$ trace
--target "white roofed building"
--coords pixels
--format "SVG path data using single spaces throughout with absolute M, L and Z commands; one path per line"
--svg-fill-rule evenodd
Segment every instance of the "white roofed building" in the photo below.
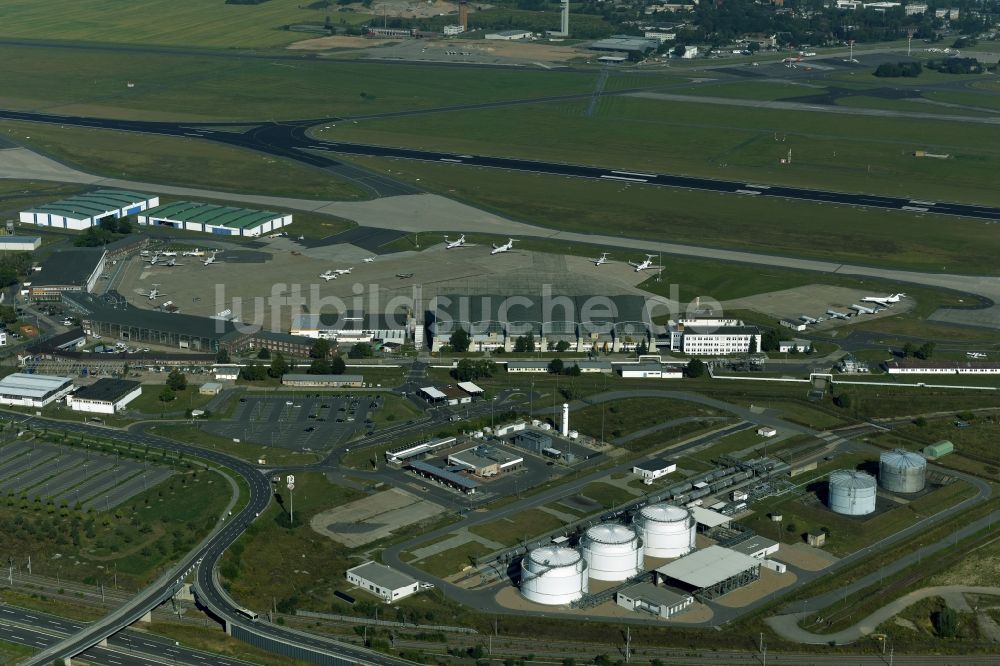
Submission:
M 73 389 L 72 379 L 66 377 L 19 373 L 15 373 L 0 379 L 0 404 L 4 405 L 34 407 L 43 407 L 68 395 Z
M 346 575 L 348 582 L 361 588 L 389 603 L 409 596 L 419 591 L 420 582 L 387 566 L 373 562 L 368 562 L 347 570 Z

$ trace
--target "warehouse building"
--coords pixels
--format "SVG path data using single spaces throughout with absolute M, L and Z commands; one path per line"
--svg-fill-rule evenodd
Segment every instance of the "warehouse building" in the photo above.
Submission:
M 660 43 L 659 39 L 624 35 L 616 35 L 607 38 L 598 40 L 594 42 L 588 47 L 590 50 L 620 52 L 631 53 L 647 53 L 655 50 L 659 47 Z
M 330 388 L 338 388 L 353 387 L 358 388 L 363 387 L 363 375 L 347 374 L 338 375 L 334 374 L 285 374 L 281 380 L 283 385 L 295 387 Z
M 552 447 L 553 441 L 550 436 L 534 430 L 522 430 L 515 435 L 511 441 L 514 445 L 540 455 L 544 450 Z
M 90 294 L 65 294 L 63 300 L 69 308 L 79 315 L 84 332 L 91 337 L 99 337 L 136 343 L 146 343 L 188 350 L 193 352 L 216 353 L 219 348 L 241 337 L 232 322 L 183 314 L 141 309 L 130 305 L 116 307 Z
M 638 463 L 633 467 L 632 472 L 642 478 L 647 482 L 651 482 L 677 470 L 677 463 L 661 458 L 655 458 L 650 460 Z
M 41 245 L 41 237 L 8 235 L 6 236 L 0 236 L 0 251 L 33 251 L 38 249 Z
M 684 611 L 694 603 L 694 598 L 690 595 L 677 593 L 664 587 L 655 585 L 647 582 L 643 582 L 625 588 L 615 593 L 616 604 L 631 611 L 646 612 L 663 619 L 667 619 Z
M 655 576 L 657 581 L 691 592 L 695 596 L 707 599 L 717 598 L 756 581 L 760 578 L 761 560 L 720 546 L 713 545 L 680 558 L 656 569 Z
M 408 463 L 408 468 L 418 475 L 467 494 L 474 494 L 481 484 L 449 469 L 441 468 L 419 460 L 413 460 Z
M 213 204 L 181 201 L 159 206 L 139 215 L 138 220 L 140 224 L 151 226 L 165 226 L 178 229 L 223 235 L 254 237 L 275 231 L 292 223 L 292 214 L 221 206 Z
M 519 469 L 523 466 L 524 461 L 523 457 L 517 456 L 497 448 L 483 445 L 464 450 L 447 456 L 448 465 L 468 471 L 476 476 L 487 478 Z
M 530 39 L 533 33 L 531 31 L 511 29 L 513 30 L 506 30 L 485 34 L 484 38 L 488 40 L 513 41 L 517 40 Z
M 67 404 L 75 411 L 108 414 L 113 414 L 117 413 L 133 400 L 139 397 L 142 391 L 141 383 L 137 381 L 106 378 L 102 378 L 93 384 L 81 388 L 67 397 Z
M 99 248 L 70 248 L 54 252 L 43 261 L 41 269 L 31 277 L 30 286 L 25 282 L 30 299 L 42 301 L 59 300 L 65 293 L 87 293 L 92 291 L 105 268 L 107 255 L 106 250 Z
M 69 394 L 73 388 L 72 379 L 65 377 L 20 373 L 15 373 L 0 379 L 0 404 L 5 405 L 40 408 L 60 399 Z
M 110 217 L 115 219 L 136 214 L 159 205 L 159 197 L 152 195 L 120 190 L 99 190 L 78 195 L 23 211 L 19 213 L 20 222 L 34 225 L 77 230 L 83 230 L 99 224 L 104 219 Z
M 385 452 L 386 459 L 390 464 L 399 465 L 413 458 L 419 457 L 436 450 L 453 445 L 457 441 L 455 437 L 444 438 L 427 440 L 423 442 L 407 445 L 401 448 Z
M 361 588 L 380 598 L 388 604 L 416 593 L 419 589 L 419 582 L 414 579 L 387 566 L 370 561 L 347 570 L 346 575 L 348 582 Z

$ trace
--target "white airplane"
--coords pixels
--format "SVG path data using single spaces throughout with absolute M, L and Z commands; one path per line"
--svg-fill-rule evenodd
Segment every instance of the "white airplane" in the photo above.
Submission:
M 375 256 L 371 256 L 363 259 L 363 263 L 372 263 L 374 262 L 376 257 Z
M 333 269 L 332 273 L 333 273 L 339 276 L 349 274 L 351 274 L 353 267 L 349 267 L 351 268 L 343 269 Z
M 162 256 L 171 257 L 175 257 L 179 254 L 175 251 L 162 251 L 158 253 L 162 255 Z
M 638 263 L 629 261 L 628 264 L 634 267 L 636 272 L 640 272 L 644 270 L 651 269 L 656 269 L 661 268 L 652 264 L 652 258 L 656 255 L 647 254 L 645 260 Z
M 861 301 L 864 302 L 875 303 L 884 307 L 898 302 L 907 295 L 903 293 L 897 293 L 887 296 L 867 296 L 862 298 Z
M 152 256 L 149 260 L 150 265 L 154 265 L 158 263 L 160 255 L 157 253 Z
M 165 267 L 172 267 L 184 265 L 185 264 L 178 263 L 175 258 L 171 258 L 169 261 L 159 264 Z
M 984 359 L 988 356 L 986 353 L 976 352 L 966 352 L 967 357 L 974 359 Z
M 328 281 L 337 279 L 338 275 L 337 273 L 328 270 L 318 276 L 321 278 L 328 282 Z
M 446 249 L 452 249 L 462 247 L 466 245 L 465 235 L 463 234 L 457 239 L 453 241 L 449 240 L 448 236 L 445 236 L 444 239 L 446 243 Z
M 189 256 L 200 257 L 205 255 L 205 252 L 200 250 L 199 248 L 195 248 L 194 250 L 190 250 L 182 252 L 182 256 Z
M 212 253 L 202 264 L 206 266 L 213 264 L 217 262 L 216 256 L 219 251 L 212 251 Z
M 492 247 L 491 255 L 494 255 L 510 251 L 513 247 L 513 244 L 518 241 L 512 238 L 509 238 L 507 243 L 498 246 L 498 245 L 493 244 Z
M 146 297 L 150 300 L 154 300 L 159 297 L 167 295 L 158 291 L 157 287 L 160 285 L 154 284 L 152 289 L 147 292 L 140 290 L 138 293 L 141 295 Z
M 592 260 L 595 266 L 599 266 L 609 262 L 608 257 L 608 253 L 606 252 L 601 254 L 601 256 L 597 258 Z

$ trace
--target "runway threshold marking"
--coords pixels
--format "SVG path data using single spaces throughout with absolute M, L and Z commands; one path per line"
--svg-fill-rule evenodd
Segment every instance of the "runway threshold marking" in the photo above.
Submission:
M 645 178 L 655 178 L 658 177 L 654 174 L 650 174 L 634 172 L 630 172 L 617 170 L 612 170 L 611 173 L 616 174 L 627 176 L 635 176 Z
M 447 158 L 439 158 L 439 161 L 456 163 L 460 163 L 463 161 L 459 159 Z
M 621 181 L 645 183 L 649 181 L 644 178 L 636 178 L 620 176 L 606 175 L 601 175 L 600 178 L 605 179 Z
M 762 193 L 756 190 L 742 189 L 737 189 L 734 193 L 749 195 L 759 195 Z

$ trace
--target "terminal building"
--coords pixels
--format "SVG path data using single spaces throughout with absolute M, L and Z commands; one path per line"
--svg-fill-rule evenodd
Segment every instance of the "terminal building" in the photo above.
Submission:
M 470 351 L 503 350 L 507 352 L 513 351 L 518 337 L 532 336 L 537 350 L 545 350 L 564 341 L 568 344 L 567 351 L 598 351 L 623 352 L 634 351 L 643 342 L 650 346 L 653 332 L 644 297 L 631 295 L 617 296 L 566 296 L 552 297 L 547 301 L 541 297 L 518 295 L 509 296 L 493 295 L 474 296 L 460 295 L 443 295 L 436 298 L 426 315 L 426 322 L 431 341 L 431 351 L 437 351 L 449 344 L 451 334 L 458 329 L 466 330 L 471 340 Z
M 15 373 L 0 379 L 0 404 L 5 405 L 40 408 L 48 405 L 68 395 L 73 389 L 72 379 L 66 377 L 19 373 Z
M 54 252 L 43 261 L 41 270 L 30 277 L 30 285 L 26 281 L 25 286 L 31 299 L 38 301 L 57 301 L 66 293 L 88 293 L 93 291 L 98 279 L 105 269 L 108 252 L 101 248 L 69 248 Z
M 83 230 L 99 224 L 106 218 L 118 219 L 127 216 L 136 214 L 159 205 L 159 197 L 152 195 L 121 190 L 107 190 L 104 189 L 74 196 L 20 212 L 19 217 L 21 223 L 75 230 Z
M 82 387 L 67 397 L 67 404 L 75 411 L 106 414 L 113 414 L 117 413 L 133 400 L 141 396 L 142 388 L 140 382 L 132 380 L 125 380 L 109 378 L 102 378 L 91 385 Z
M 217 235 L 255 237 L 275 231 L 292 223 L 292 214 L 222 206 L 213 204 L 181 201 L 155 207 L 138 216 L 139 224 L 151 226 L 162 226 Z

